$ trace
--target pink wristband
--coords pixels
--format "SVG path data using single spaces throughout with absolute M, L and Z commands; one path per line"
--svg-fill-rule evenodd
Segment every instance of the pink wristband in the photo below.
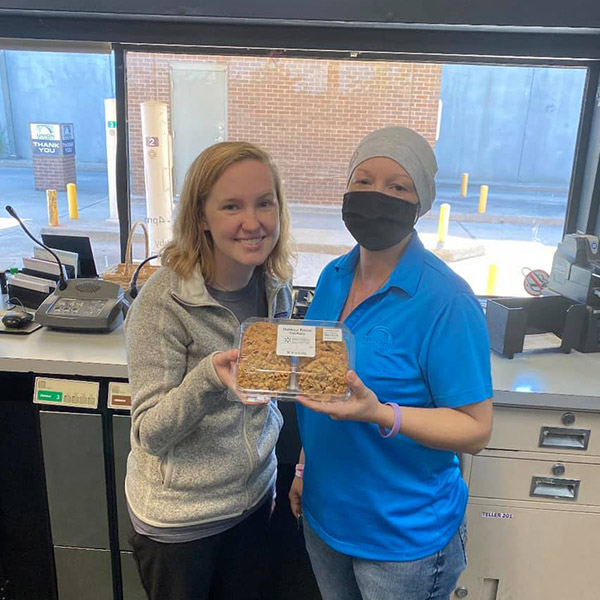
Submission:
M 385 427 L 379 426 L 379 432 L 382 437 L 387 438 L 397 435 L 400 429 L 402 419 L 401 410 L 400 406 L 398 404 L 389 402 L 385 405 L 393 407 L 394 413 L 394 422 L 392 428 L 387 432 Z
M 295 467 L 295 477 L 300 478 L 298 479 L 303 479 L 304 468 L 304 464 L 297 464 Z

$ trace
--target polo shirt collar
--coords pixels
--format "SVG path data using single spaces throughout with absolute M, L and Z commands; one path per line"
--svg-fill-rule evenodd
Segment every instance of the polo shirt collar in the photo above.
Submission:
M 390 287 L 394 287 L 403 291 L 410 296 L 414 296 L 417 290 L 422 274 L 426 251 L 415 230 L 400 260 L 392 272 L 386 284 L 380 292 L 384 292 Z M 360 246 L 357 244 L 349 253 L 342 257 L 335 267 L 340 276 L 348 275 L 354 271 L 358 262 L 360 254 Z

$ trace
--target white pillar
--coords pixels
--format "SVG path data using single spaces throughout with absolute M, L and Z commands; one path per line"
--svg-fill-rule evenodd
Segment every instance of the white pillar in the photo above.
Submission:
M 116 156 L 117 138 L 116 115 L 116 99 L 105 99 L 104 103 L 105 111 L 106 156 L 107 160 L 108 191 L 109 195 L 110 221 L 118 221 L 118 216 L 116 186 Z
M 170 151 L 170 143 L 168 125 L 168 111 L 166 103 L 158 101 L 141 102 L 141 114 L 144 155 L 144 168 L 147 215 L 146 221 L 150 238 L 150 252 L 156 255 L 172 237 L 171 221 L 173 208 L 173 200 Z

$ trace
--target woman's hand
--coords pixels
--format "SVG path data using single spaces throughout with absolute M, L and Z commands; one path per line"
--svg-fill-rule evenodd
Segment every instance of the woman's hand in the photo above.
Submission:
M 213 365 L 218 376 L 224 387 L 232 388 L 234 384 L 234 378 L 233 369 L 240 353 L 238 349 L 231 349 L 227 351 L 215 353 L 212 358 Z
M 354 371 L 348 371 L 346 378 L 352 393 L 348 400 L 337 402 L 326 402 L 314 401 L 301 395 L 296 399 L 303 405 L 317 412 L 327 414 L 332 418 L 338 420 L 349 420 L 380 424 L 387 422 L 387 412 L 393 409 L 382 404 L 373 391 L 366 387 Z
M 401 424 L 400 433 L 425 446 L 437 449 L 476 454 L 486 446 L 491 436 L 493 411 L 492 398 L 455 408 L 443 407 L 428 408 L 401 406 Z M 302 396 L 297 397 L 297 401 L 314 411 L 326 414 L 337 420 L 351 420 L 372 423 L 391 430 L 395 421 L 395 414 L 393 408 L 380 402 L 374 392 L 365 386 L 353 371 L 348 371 L 347 380 L 352 392 L 350 398 L 343 402 L 318 402 Z
M 294 477 L 288 496 L 290 502 L 290 506 L 292 513 L 296 519 L 302 516 L 302 500 L 303 484 L 303 480 L 298 477 Z
M 260 405 L 268 403 L 269 399 L 262 401 L 250 400 L 242 391 L 235 388 L 234 368 L 239 356 L 239 349 L 232 349 L 227 351 L 215 353 L 212 359 L 215 370 L 223 386 L 229 388 L 235 393 L 242 403 L 252 405 Z

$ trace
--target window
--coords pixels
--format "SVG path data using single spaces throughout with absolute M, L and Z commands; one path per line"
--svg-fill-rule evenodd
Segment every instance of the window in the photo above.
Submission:
M 449 264 L 468 281 L 477 293 L 484 294 L 488 291 L 501 295 L 525 295 L 522 277 L 532 269 L 550 270 L 555 249 L 562 237 L 586 75 L 586 69 L 568 68 L 462 65 L 444 65 L 441 90 L 442 112 L 440 136 L 435 147 L 440 169 L 437 177 L 438 197 L 432 216 L 438 215 L 441 202 L 450 202 L 452 216 L 448 233 L 455 239 L 465 240 L 464 250 L 470 245 L 472 256 Z M 478 212 L 482 184 L 489 187 L 485 213 Z M 497 267 L 497 286 L 487 290 L 490 266 Z M 467 197 L 460 196 L 462 173 L 468 173 Z M 432 222 L 421 222 L 418 229 L 432 232 Z M 459 257 L 463 248 L 457 247 Z
M 222 139 L 247 140 L 261 145 L 273 155 L 284 180 L 298 256 L 294 282 L 298 285 L 314 285 L 323 266 L 355 243 L 343 226 L 340 214 L 348 161 L 357 142 L 369 131 L 390 124 L 408 125 L 423 134 L 435 148 L 439 164 L 437 200 L 432 211 L 416 226 L 427 247 L 441 255 L 479 294 L 524 295 L 523 276 L 532 268 L 550 269 L 553 253 L 562 236 L 586 72 L 584 68 L 565 68 L 290 58 L 273 53 L 266 57 L 127 52 L 129 140 L 133 218 L 146 218 L 140 103 L 155 100 L 165 102 L 173 144 L 174 197 L 176 202 L 183 175 L 194 157 L 206 147 Z M 440 205 L 445 202 L 451 205 L 448 238 L 440 249 L 437 236 Z M 478 212 L 481 185 L 489 186 L 485 212 Z M 495 268 L 499 278 L 494 289 L 488 287 L 490 267 Z M 469 174 L 465 197 L 461 195 L 462 173 Z
M 83 52 L 0 50 L 0 192 L 2 210 L 0 214 L 0 268 L 21 267 L 21 258 L 33 256 L 33 244 L 4 210 L 6 204 L 11 204 L 37 237 L 46 232 L 90 236 L 98 273 L 108 265 L 119 261 L 119 237 L 114 189 L 110 195 L 107 162 L 115 158 L 107 150 L 107 141 L 114 126 L 110 103 L 114 101 L 114 77 L 111 57 L 102 46 L 103 53 Z M 49 188 L 57 191 L 58 226 L 50 226 L 46 192 Z M 76 183 L 78 216 L 70 212 L 66 189 L 68 183 Z
M 314 285 L 323 266 L 355 244 L 341 221 L 341 201 L 345 188 L 347 163 L 357 142 L 369 131 L 390 124 L 408 125 L 423 134 L 435 148 L 439 166 L 436 204 L 416 226 L 426 246 L 444 258 L 479 294 L 524 295 L 523 278 L 530 268 L 550 270 L 554 249 L 561 240 L 587 69 L 547 67 L 297 58 L 273 52 L 268 56 L 134 52 L 126 52 L 130 180 L 132 221 L 146 221 L 158 251 L 170 234 L 170 217 L 190 162 L 206 147 L 223 139 L 252 141 L 270 151 L 281 172 L 290 209 L 298 259 L 295 276 L 296 285 Z M 45 189 L 57 188 L 59 225 L 51 230 L 90 235 L 99 272 L 120 260 L 113 162 L 115 149 L 114 76 L 111 56 L 105 53 L 1 50 L 0 55 L 0 179 L 3 204 L 12 204 L 38 234 L 49 227 Z M 8 215 L 0 217 L 1 267 L 19 266 L 21 257 L 31 255 L 31 244 Z M 143 150 L 163 158 L 162 193 L 168 205 L 164 215 L 155 205 L 147 207 Z M 150 101 L 163 102 L 166 145 L 151 147 L 160 137 L 143 133 L 141 104 Z M 70 220 L 65 185 L 68 179 L 77 182 L 79 218 Z M 442 202 L 451 205 L 448 236 L 443 246 L 438 243 L 438 221 Z M 49 139 L 62 134 L 64 125 L 72 124 L 75 140 Z M 480 205 L 481 186 L 488 186 L 487 206 Z M 497 271 L 496 287 L 489 287 L 490 268 Z M 464 173 L 469 183 L 460 193 Z

